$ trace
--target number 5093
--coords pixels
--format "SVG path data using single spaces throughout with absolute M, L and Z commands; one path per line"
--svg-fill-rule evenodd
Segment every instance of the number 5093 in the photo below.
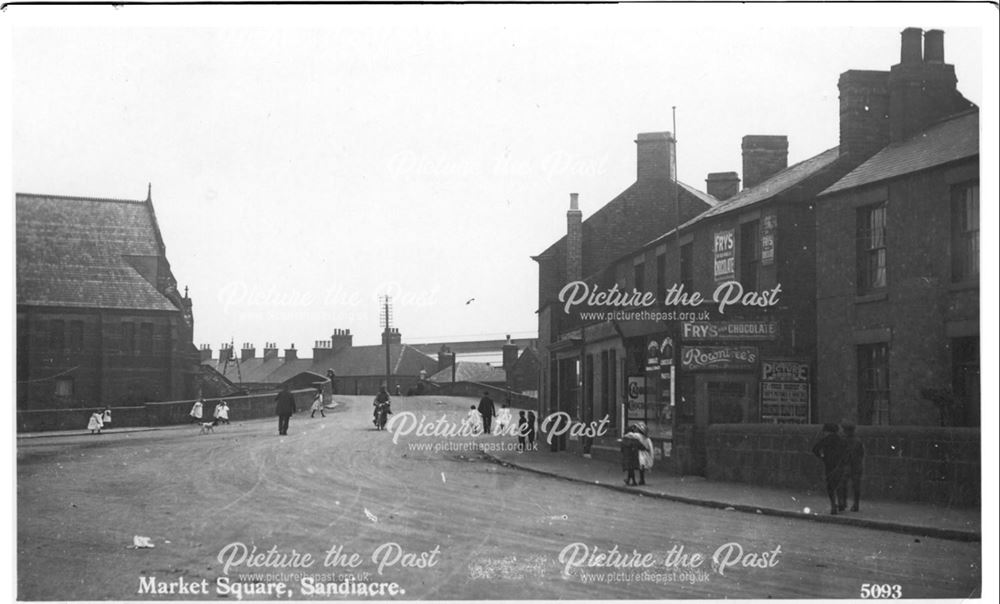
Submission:
M 901 586 L 897 584 L 875 584 L 863 583 L 860 589 L 860 597 L 863 599 L 898 599 L 902 597 Z

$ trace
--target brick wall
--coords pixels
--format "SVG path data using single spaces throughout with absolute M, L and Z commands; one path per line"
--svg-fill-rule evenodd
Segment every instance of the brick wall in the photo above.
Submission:
M 868 499 L 888 499 L 968 506 L 978 505 L 981 499 L 980 466 L 980 430 L 971 428 L 897 427 L 860 426 L 856 431 L 865 448 L 862 497 Z M 706 477 L 712 480 L 744 482 L 759 485 L 825 490 L 822 464 L 812 453 L 812 447 L 822 437 L 819 426 L 776 425 L 715 424 L 706 431 Z
M 113 421 L 109 428 L 130 428 L 151 427 L 182 424 L 190 422 L 189 414 L 194 400 L 156 403 L 146 403 L 140 406 L 124 407 L 111 407 Z M 91 408 L 71 409 L 17 410 L 17 431 L 22 433 L 61 430 L 78 430 L 84 432 L 91 415 L 105 408 Z M 276 391 L 254 395 L 224 398 L 230 406 L 230 419 L 235 421 L 274 416 Z M 293 390 L 298 410 L 308 410 L 315 389 Z M 220 399 L 205 399 L 202 417 L 209 421 L 213 416 L 215 405 Z

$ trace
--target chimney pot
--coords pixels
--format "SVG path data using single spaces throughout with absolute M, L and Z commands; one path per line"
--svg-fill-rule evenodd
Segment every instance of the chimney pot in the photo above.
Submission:
M 923 39 L 922 41 L 923 31 L 919 28 L 911 27 L 904 29 L 901 33 L 901 45 L 900 64 L 908 64 L 921 63 L 923 60 Z
M 570 193 L 570 211 L 579 211 L 578 200 L 578 193 Z
M 944 40 L 943 42 L 944 31 L 935 29 L 926 31 L 924 35 L 924 61 L 928 63 L 944 63 Z

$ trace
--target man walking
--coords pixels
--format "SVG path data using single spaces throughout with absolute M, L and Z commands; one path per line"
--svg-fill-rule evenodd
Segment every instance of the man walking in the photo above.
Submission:
M 496 414 L 494 403 L 485 390 L 479 404 L 478 409 L 483 421 L 483 431 L 484 435 L 490 435 L 491 431 L 492 419 Z
M 276 413 L 278 416 L 278 423 L 279 435 L 287 435 L 288 426 L 291 415 L 296 411 L 295 401 L 288 385 L 284 385 L 276 398 Z
M 830 514 L 837 515 L 838 509 L 843 511 L 846 502 L 840 501 L 841 489 L 841 483 L 844 473 L 843 465 L 845 448 L 843 440 L 838 434 L 840 428 L 835 424 L 824 424 L 823 429 L 824 437 L 813 447 L 813 453 L 823 461 L 825 471 L 826 485 L 827 492 L 831 507 Z

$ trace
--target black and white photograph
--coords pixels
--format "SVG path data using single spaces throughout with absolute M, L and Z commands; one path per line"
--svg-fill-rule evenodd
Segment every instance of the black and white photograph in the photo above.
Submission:
M 996 596 L 997 380 L 980 374 L 997 363 L 997 5 L 984 3 L 788 4 L 628 4 L 14 5 L 2 9 L 11 198 L 7 215 L 11 397 L 5 599 L 20 601 L 763 600 L 989 600 Z

